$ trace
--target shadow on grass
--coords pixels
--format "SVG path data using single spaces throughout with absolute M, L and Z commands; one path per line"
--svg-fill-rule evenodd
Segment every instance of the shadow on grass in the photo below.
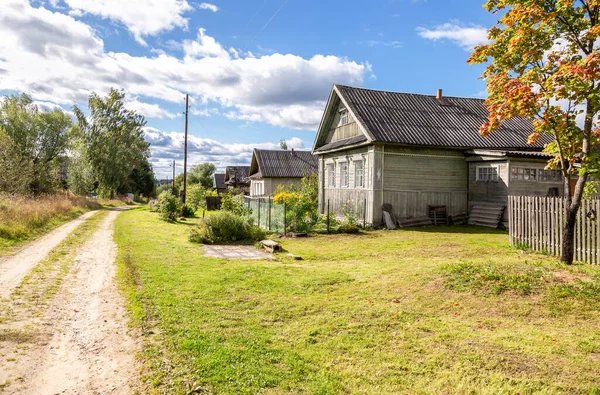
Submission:
M 503 234 L 508 235 L 508 231 L 504 230 L 485 227 L 472 225 L 454 225 L 450 226 L 432 226 L 418 227 L 400 228 L 397 230 L 404 231 L 408 231 L 430 233 L 438 233 L 461 234 L 480 234 L 484 235 L 486 234 L 501 235 Z

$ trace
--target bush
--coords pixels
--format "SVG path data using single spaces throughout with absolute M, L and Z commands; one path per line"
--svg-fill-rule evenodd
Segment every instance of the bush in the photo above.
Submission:
M 239 242 L 252 242 L 264 239 L 266 234 L 264 230 L 247 222 L 244 218 L 231 212 L 222 211 L 202 219 L 198 227 L 193 229 L 189 237 L 189 241 L 206 244 L 219 244 Z
M 355 234 L 360 232 L 359 226 L 354 223 L 349 223 L 349 222 L 343 224 L 339 226 L 338 231 L 340 233 L 342 233 Z
M 222 197 L 221 204 L 221 210 L 230 212 L 236 215 L 241 216 L 246 215 L 247 211 L 244 207 L 244 195 L 233 195 L 230 191 L 220 196 Z
M 197 211 L 202 208 L 206 208 L 206 202 L 205 197 L 207 193 L 206 189 L 200 185 L 190 185 L 187 189 L 187 202 L 191 208 L 195 211 Z
M 195 211 L 196 211 L 191 205 L 187 204 L 185 204 L 182 208 L 181 212 L 181 216 L 185 218 L 193 218 L 195 215 Z
M 181 205 L 177 197 L 173 195 L 170 191 L 163 191 L 159 196 L 159 202 L 158 211 L 160 218 L 165 221 L 172 222 L 176 221 L 181 211 Z

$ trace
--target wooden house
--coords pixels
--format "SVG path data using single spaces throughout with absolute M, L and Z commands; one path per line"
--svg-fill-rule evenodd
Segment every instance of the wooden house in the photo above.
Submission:
M 249 194 L 250 184 L 250 179 L 249 174 L 250 170 L 250 166 L 227 166 L 226 169 L 224 181 L 228 189 L 236 189 L 243 192 L 245 194 Z
M 488 112 L 482 99 L 453 97 L 444 97 L 440 89 L 436 96 L 382 91 L 334 85 L 327 103 L 313 147 L 313 153 L 318 157 L 319 171 L 319 210 L 324 214 L 328 203 L 331 211 L 338 212 L 346 202 L 354 202 L 360 218 L 365 218 L 367 223 L 378 225 L 382 223 L 382 204 L 390 204 L 396 218 L 427 217 L 430 206 L 445 206 L 448 215 L 469 214 L 473 206 L 480 204 L 506 205 L 508 195 L 558 195 L 562 194 L 561 173 L 555 170 L 544 170 L 548 157 L 542 151 L 544 145 L 552 141 L 550 136 L 542 135 L 534 145 L 528 145 L 527 138 L 534 128 L 530 119 L 512 119 L 504 123 L 500 129 L 486 137 L 479 135 L 479 127 L 487 121 Z
M 250 196 L 254 197 L 269 196 L 273 194 L 279 185 L 286 186 L 299 184 L 302 178 L 308 175 L 316 173 L 318 168 L 317 159 L 312 153 L 307 151 L 283 150 L 266 150 L 254 149 L 250 169 Z
M 224 182 L 225 178 L 225 174 L 223 173 L 214 173 L 213 176 L 213 186 L 214 188 L 217 192 L 219 194 L 223 193 L 227 191 L 227 186 Z

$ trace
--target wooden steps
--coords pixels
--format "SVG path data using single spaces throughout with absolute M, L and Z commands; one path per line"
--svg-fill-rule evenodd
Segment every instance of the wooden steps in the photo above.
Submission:
M 502 218 L 505 207 L 501 205 L 487 204 L 477 204 L 472 207 L 470 216 L 469 217 L 468 224 L 489 227 L 494 228 L 498 227 Z

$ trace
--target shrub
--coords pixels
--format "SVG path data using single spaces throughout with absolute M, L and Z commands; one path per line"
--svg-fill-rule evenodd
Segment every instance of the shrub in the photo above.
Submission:
M 293 186 L 286 188 L 282 187 L 278 187 L 274 198 L 274 203 L 279 204 L 286 203 L 287 215 L 287 222 L 294 231 L 301 232 L 308 232 L 312 231 L 318 220 L 318 177 L 314 174 L 302 178 L 300 186 Z
M 189 237 L 189 241 L 207 244 L 216 244 L 240 242 L 252 242 L 263 239 L 267 233 L 262 229 L 249 223 L 242 217 L 231 212 L 222 211 L 202 219 L 198 227 L 193 229 Z
M 181 211 L 181 216 L 185 218 L 193 218 L 195 215 L 195 211 L 196 211 L 191 205 L 187 204 L 184 204 Z
M 181 205 L 177 197 L 173 195 L 170 191 L 163 191 L 159 196 L 159 204 L 158 211 L 160 218 L 165 221 L 172 222 L 176 221 L 181 211 Z
M 230 191 L 220 196 L 222 197 L 221 204 L 221 210 L 230 212 L 236 215 L 241 216 L 245 215 L 247 212 L 244 206 L 244 195 L 233 195 Z
M 338 231 L 339 233 L 343 233 L 354 234 L 359 233 L 360 230 L 358 226 L 354 223 L 347 222 L 339 226 Z
M 200 185 L 190 185 L 187 189 L 187 202 L 191 208 L 195 211 L 197 211 L 202 208 L 206 208 L 206 202 L 205 197 L 207 193 L 206 189 Z

